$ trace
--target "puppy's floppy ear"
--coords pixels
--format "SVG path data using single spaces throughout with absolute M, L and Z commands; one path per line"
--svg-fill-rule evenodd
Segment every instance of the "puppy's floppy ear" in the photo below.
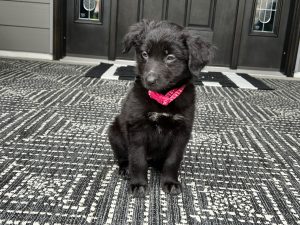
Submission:
M 200 72 L 206 64 L 210 62 L 213 56 L 213 51 L 214 49 L 210 43 L 203 41 L 199 35 L 196 31 L 186 30 L 184 32 L 185 41 L 188 49 L 189 55 L 189 62 L 188 60 L 189 69 L 193 75 L 199 75 Z
M 142 20 L 141 22 L 131 25 L 128 32 L 125 36 L 122 43 L 123 47 L 122 53 L 127 53 L 131 48 L 132 46 L 137 47 L 141 46 L 143 41 L 145 38 L 145 34 L 149 28 L 151 22 L 150 22 L 147 20 Z

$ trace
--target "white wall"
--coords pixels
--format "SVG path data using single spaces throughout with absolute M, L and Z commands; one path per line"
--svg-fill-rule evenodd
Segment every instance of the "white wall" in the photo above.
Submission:
M 300 44 L 299 42 L 298 54 L 296 64 L 295 72 L 300 72 Z
M 1 33 L 0 51 L 8 51 L 29 52 L 47 54 L 52 54 L 52 22 L 53 0 L 12 0 L 8 1 L 0 0 L 0 35 Z
M 299 42 L 298 54 L 296 64 L 294 77 L 300 78 L 300 44 Z

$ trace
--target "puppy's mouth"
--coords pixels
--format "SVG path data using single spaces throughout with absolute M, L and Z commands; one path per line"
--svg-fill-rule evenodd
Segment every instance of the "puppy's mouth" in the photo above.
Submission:
M 168 84 L 168 81 L 161 79 L 156 73 L 151 70 L 151 71 L 144 74 L 143 73 L 142 79 L 142 83 L 144 87 L 148 90 L 154 91 L 156 92 L 160 92 L 167 88 Z
M 164 78 L 166 77 L 162 76 L 156 75 L 160 73 L 152 73 L 151 71 L 144 74 L 143 75 L 141 81 L 142 79 L 142 85 L 148 90 L 157 92 L 162 94 L 167 92 L 174 88 L 175 88 L 182 85 L 183 83 L 181 82 L 185 82 L 185 79 L 180 79 L 180 77 L 175 77 L 172 79 Z M 169 77 L 172 77 L 172 74 L 170 74 Z
M 163 93 L 168 91 L 168 90 L 172 88 L 172 82 L 168 82 L 168 83 L 164 85 L 159 83 L 159 82 L 152 84 L 154 83 L 149 83 L 145 81 L 143 81 L 143 85 L 147 90 L 154 91 L 159 93 Z

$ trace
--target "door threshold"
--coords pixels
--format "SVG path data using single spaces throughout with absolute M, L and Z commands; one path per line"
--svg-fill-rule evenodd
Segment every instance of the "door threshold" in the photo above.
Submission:
M 295 74 L 294 72 L 294 78 L 296 78 L 300 79 L 300 72 L 296 72 Z
M 60 60 L 60 62 L 69 63 L 81 64 L 90 65 L 98 65 L 101 63 L 115 64 L 124 65 L 130 65 L 135 66 L 135 61 L 129 60 L 113 60 L 115 61 L 105 59 L 80 57 L 66 56 Z
M 207 66 L 201 71 L 206 72 L 223 72 L 242 73 L 246 73 L 252 76 L 262 78 L 287 78 L 285 75 L 278 71 L 261 70 L 249 69 L 236 69 L 234 70 L 227 67 L 211 66 Z M 77 57 L 71 56 L 67 56 L 60 60 L 60 62 L 65 63 L 77 64 L 90 65 L 98 65 L 101 63 L 105 63 L 123 65 L 130 65 L 135 66 L 135 61 L 129 60 L 122 60 L 118 59 L 113 61 L 114 60 L 101 59 L 97 58 Z

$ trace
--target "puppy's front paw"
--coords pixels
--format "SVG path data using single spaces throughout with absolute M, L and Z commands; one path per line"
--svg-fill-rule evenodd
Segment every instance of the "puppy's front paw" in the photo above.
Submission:
M 168 194 L 173 195 L 177 195 L 181 193 L 182 192 L 182 188 L 180 183 L 167 182 L 163 184 L 162 187 L 163 191 L 167 193 Z
M 131 192 L 134 198 L 144 198 L 146 193 L 146 186 L 141 185 L 137 184 L 131 184 L 130 186 Z
M 119 175 L 120 175 L 126 180 L 130 179 L 129 172 L 129 171 L 128 167 L 120 167 L 119 170 Z

